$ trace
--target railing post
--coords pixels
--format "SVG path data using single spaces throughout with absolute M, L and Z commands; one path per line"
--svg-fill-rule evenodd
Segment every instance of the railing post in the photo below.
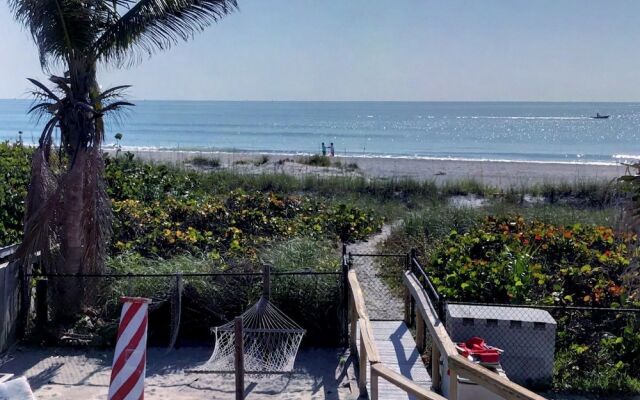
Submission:
M 367 392 L 367 357 L 366 348 L 364 344 L 364 339 L 361 330 L 360 333 L 360 337 L 359 360 L 359 378 L 358 383 L 360 395 L 366 396 Z
M 453 369 L 449 368 L 449 385 L 448 400 L 457 400 L 458 398 L 458 378 L 457 374 Z
M 349 334 L 350 350 L 352 354 L 355 354 L 357 347 L 357 327 L 358 317 L 355 306 L 354 301 L 352 296 L 349 296 L 349 300 L 350 306 L 349 308 L 350 312 L 350 330 Z
M 435 342 L 432 344 L 431 359 L 431 369 L 432 383 L 433 389 L 437 390 L 440 389 L 441 384 L 440 365 L 440 351 Z
M 371 368 L 371 387 L 370 400 L 379 400 L 379 387 L 378 389 L 379 378 L 378 374 L 375 368 Z
M 411 248 L 410 251 L 409 255 L 410 271 L 415 275 L 414 261 L 416 258 L 416 252 L 415 248 Z M 416 319 L 415 319 L 417 314 L 416 310 L 415 299 L 411 298 L 411 314 L 412 318 L 411 323 L 417 323 Z
M 348 278 L 349 265 L 348 265 L 346 257 L 347 253 L 347 247 L 344 242 L 342 245 L 342 273 L 343 295 L 343 311 L 342 316 L 343 328 L 343 342 L 345 346 L 349 344 L 349 330 L 348 326 L 349 322 L 349 311 L 350 309 L 349 304 L 350 302 Z
M 421 313 L 418 310 L 416 313 L 416 341 L 417 347 L 419 352 L 424 352 L 425 348 L 425 325 L 423 317 Z

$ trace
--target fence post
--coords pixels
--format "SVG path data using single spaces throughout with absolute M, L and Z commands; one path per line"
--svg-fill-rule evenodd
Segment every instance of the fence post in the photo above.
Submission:
M 408 288 L 405 285 L 404 292 L 404 321 L 407 325 L 411 325 L 410 324 L 411 319 L 410 314 L 411 296 Z
M 444 297 L 440 296 L 438 300 L 438 316 L 441 322 L 441 323 L 445 323 L 446 317 L 446 302 Z
M 410 326 L 413 326 L 415 322 L 415 299 L 409 295 L 409 292 L 407 288 L 405 288 L 406 294 L 407 292 L 409 302 L 408 307 L 408 320 L 404 321 Z M 414 251 L 412 248 L 409 253 L 408 252 L 406 258 L 407 266 L 407 270 L 411 272 L 411 273 L 415 275 L 414 271 L 414 267 L 413 260 Z
M 236 317 L 234 323 L 234 349 L 235 351 L 234 356 L 236 396 L 236 400 L 244 400 L 244 392 L 245 388 L 244 383 L 244 363 L 243 328 L 243 324 L 242 317 Z
M 36 281 L 36 326 L 39 331 L 45 327 L 48 321 L 48 316 L 47 291 L 48 281 L 45 279 L 40 279 Z
M 263 294 L 262 294 L 265 299 L 270 300 L 271 294 L 271 269 L 270 265 L 265 264 L 264 266 L 263 264 Z

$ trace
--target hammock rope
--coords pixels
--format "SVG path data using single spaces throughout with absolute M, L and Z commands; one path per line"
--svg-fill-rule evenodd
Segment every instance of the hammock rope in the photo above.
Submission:
M 269 301 L 270 289 L 270 278 L 269 267 L 265 267 L 263 294 L 259 300 L 241 315 L 243 336 L 245 372 L 251 374 L 287 373 L 293 370 L 294 362 L 305 330 Z M 235 343 L 234 320 L 213 329 L 215 336 L 215 347 L 212 355 L 199 372 L 226 373 L 234 372 L 234 357 Z

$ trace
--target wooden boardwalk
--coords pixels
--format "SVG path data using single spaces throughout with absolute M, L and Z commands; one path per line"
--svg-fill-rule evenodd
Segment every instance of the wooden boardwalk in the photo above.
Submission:
M 383 365 L 413 381 L 417 384 L 427 389 L 431 388 L 431 379 L 421 358 L 412 335 L 404 321 L 371 321 L 374 339 Z M 416 398 L 409 395 L 403 390 L 379 378 L 379 399 L 383 400 L 410 399 Z M 367 366 L 367 374 L 368 390 L 370 393 L 370 371 Z

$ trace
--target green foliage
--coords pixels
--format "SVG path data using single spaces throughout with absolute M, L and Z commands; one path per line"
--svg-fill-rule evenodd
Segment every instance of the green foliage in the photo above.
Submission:
M 316 276 L 273 276 L 272 299 L 285 313 L 307 330 L 307 341 L 313 343 L 322 343 L 329 344 L 332 339 L 339 337 L 340 329 L 339 315 L 342 294 L 340 281 L 341 275 L 320 275 Z M 262 253 L 260 258 L 274 267 L 274 271 L 281 272 L 307 270 L 319 272 L 340 272 L 340 255 L 339 250 L 334 243 L 324 240 L 315 240 L 307 238 L 295 238 L 287 241 L 278 242 L 269 247 Z
M 216 168 L 220 166 L 220 160 L 217 158 L 212 158 L 206 157 L 198 156 L 193 158 L 188 162 L 191 164 L 198 167 L 211 168 Z
M 515 216 L 498 218 L 488 217 L 483 224 L 466 233 L 451 232 L 448 238 L 441 243 L 430 258 L 429 267 L 438 290 L 450 300 L 493 302 L 529 302 L 562 305 L 575 305 L 604 307 L 619 306 L 629 301 L 622 286 L 622 274 L 629 265 L 632 254 L 630 247 L 637 241 L 635 236 L 615 233 L 611 228 L 576 224 L 572 226 L 558 226 Z
M 309 344 L 320 345 L 324 344 L 335 345 L 339 337 L 339 309 L 341 302 L 340 275 L 294 276 L 282 276 L 272 275 L 272 301 L 289 316 L 309 332 L 304 341 Z M 189 326 L 188 331 L 183 329 L 181 334 L 183 338 L 209 338 L 209 328 L 227 322 L 258 300 L 261 294 L 262 282 L 260 276 L 218 276 L 214 277 L 184 276 L 183 283 L 182 327 Z M 101 308 L 94 313 L 101 317 L 95 326 L 117 326 L 119 306 L 117 299 L 121 296 L 141 296 L 154 299 L 160 305 L 153 308 L 150 313 L 150 341 L 163 345 L 168 339 L 170 320 L 170 302 L 174 301 L 175 279 L 171 277 L 133 277 L 116 279 L 101 286 L 99 302 Z M 274 272 L 298 271 L 303 270 L 329 272 L 338 272 L 340 267 L 338 248 L 331 241 L 296 238 L 289 240 L 272 243 L 258 257 L 271 264 Z M 181 255 L 166 259 L 144 257 L 135 253 L 123 253 L 108 260 L 108 267 L 111 273 L 128 274 L 218 273 L 230 271 L 226 260 Z M 113 342 L 114 329 L 89 333 L 103 334 L 101 344 L 108 344 Z M 254 272 L 251 266 L 237 265 L 232 272 Z
M 312 166 L 325 167 L 331 167 L 332 163 L 331 158 L 327 156 L 317 155 L 312 155 L 312 156 L 301 158 L 298 161 L 303 164 Z
M 480 224 L 472 225 L 460 232 L 454 230 L 434 248 L 429 259 L 428 268 L 437 290 L 449 300 L 460 301 L 598 307 L 637 307 L 639 302 L 629 295 L 623 284 L 623 275 L 635 254 L 632 249 L 638 243 L 635 235 L 618 233 L 609 227 L 577 224 L 561 226 L 516 216 L 488 217 Z M 558 336 L 556 344 L 559 353 L 554 380 L 554 388 L 599 392 L 639 390 L 640 386 L 640 371 L 636 361 L 640 355 L 640 338 L 638 324 L 633 315 L 622 313 L 568 310 L 551 310 L 558 324 Z
M 30 176 L 30 163 L 33 150 L 20 144 L 13 145 L 3 141 L 0 145 L 0 247 L 20 242 L 22 235 L 22 221 L 24 214 L 24 203 Z
M 612 212 L 598 208 L 580 209 L 567 206 L 538 206 L 526 208 L 504 205 L 478 209 L 460 209 L 438 206 L 407 216 L 380 249 L 385 252 L 400 253 L 416 248 L 422 259 L 430 261 L 426 265 L 440 292 L 447 295 L 448 299 L 477 302 L 544 303 L 561 307 L 550 311 L 558 324 L 556 347 L 557 351 L 553 385 L 554 389 L 590 392 L 640 392 L 640 371 L 636 363 L 640 356 L 640 327 L 636 315 L 631 313 L 563 309 L 564 305 L 596 307 L 638 307 L 638 300 L 623 287 L 623 274 L 635 253 L 633 249 L 637 241 L 635 236 L 616 232 L 600 223 L 613 223 Z M 384 262 L 385 275 L 398 277 L 402 264 L 391 260 Z M 400 288 L 397 278 L 388 280 L 393 287 Z M 514 210 L 524 213 L 522 217 L 512 214 Z M 493 213 L 500 217 L 489 217 Z
M 255 160 L 253 164 L 256 166 L 260 166 L 265 164 L 269 162 L 269 157 L 266 155 L 262 155 L 256 160 Z
M 619 182 L 621 182 L 623 189 L 630 194 L 631 200 L 631 221 L 637 228 L 638 226 L 640 214 L 640 162 L 636 162 L 627 166 L 627 170 L 625 175 L 619 178 Z
M 113 201 L 113 208 L 115 217 L 113 251 L 135 251 L 145 255 L 155 255 L 163 257 L 186 253 L 206 253 L 215 259 L 221 253 L 230 252 L 252 258 L 256 255 L 255 247 L 273 240 L 301 235 L 313 238 L 326 238 L 348 242 L 364 238 L 380 228 L 382 220 L 358 208 L 341 204 L 335 205 L 297 196 L 280 196 L 274 193 L 246 193 L 234 190 L 225 197 L 208 197 L 197 200 L 181 199 L 169 196 L 160 201 L 153 201 L 147 204 L 136 200 Z
M 106 162 L 105 175 L 108 185 L 107 189 L 111 199 L 116 201 L 127 200 L 135 200 L 143 202 L 158 201 L 167 196 L 182 197 L 195 196 L 194 192 L 199 185 L 197 172 L 182 171 L 165 165 L 155 165 L 151 163 L 143 163 L 131 157 L 126 157 L 118 159 L 107 157 Z
M 591 333 L 586 339 L 578 340 L 572 337 L 573 343 L 561 343 L 560 348 L 556 355 L 554 367 L 554 387 L 559 390 L 566 390 L 593 393 L 640 393 L 640 368 L 637 361 L 640 357 L 640 323 L 635 317 L 622 318 L 620 315 L 604 324 L 599 318 L 596 324 L 587 328 Z M 607 331 L 598 331 L 602 327 Z M 566 336 L 566 332 L 560 332 Z

